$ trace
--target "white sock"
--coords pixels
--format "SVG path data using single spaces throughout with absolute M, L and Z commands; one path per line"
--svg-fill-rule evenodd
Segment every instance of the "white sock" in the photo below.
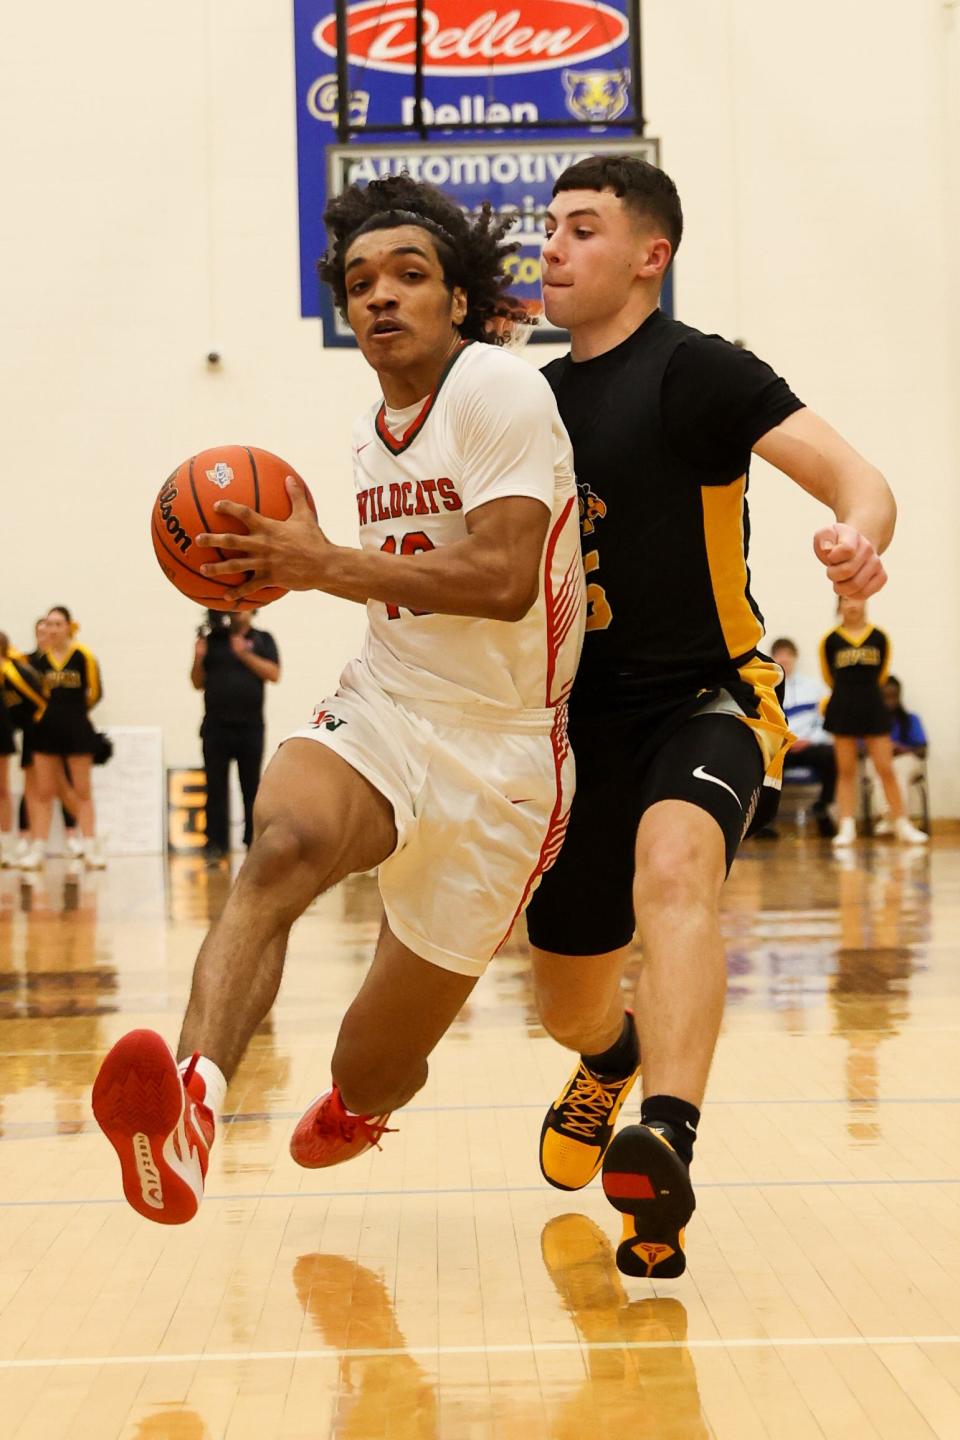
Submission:
M 227 1087 L 227 1081 L 219 1067 L 210 1059 L 201 1055 L 197 1061 L 194 1072 L 204 1080 L 205 1092 L 203 1103 L 211 1110 L 215 1117 L 219 1117 L 223 1109 Z M 191 1063 L 190 1058 L 180 1062 L 178 1067 L 182 1075 Z

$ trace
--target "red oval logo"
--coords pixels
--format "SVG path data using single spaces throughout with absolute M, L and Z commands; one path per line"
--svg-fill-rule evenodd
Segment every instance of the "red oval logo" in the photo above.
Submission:
M 629 33 L 626 17 L 607 4 L 575 0 L 499 0 L 427 0 L 424 9 L 424 73 L 430 75 L 475 75 L 489 72 L 524 73 L 593 59 L 609 52 L 625 41 Z M 348 62 L 377 70 L 414 74 L 416 5 L 410 0 L 363 0 L 347 8 Z M 336 58 L 336 19 L 331 15 L 314 28 L 313 41 L 323 53 Z

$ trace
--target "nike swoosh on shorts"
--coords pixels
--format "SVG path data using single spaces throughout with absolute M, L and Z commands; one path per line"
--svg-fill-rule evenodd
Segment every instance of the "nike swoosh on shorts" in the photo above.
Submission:
M 728 783 L 706 771 L 701 764 L 692 771 L 694 778 L 701 779 L 717 785 L 725 789 L 735 800 L 741 810 L 743 810 L 742 804 L 738 796 L 733 788 Z

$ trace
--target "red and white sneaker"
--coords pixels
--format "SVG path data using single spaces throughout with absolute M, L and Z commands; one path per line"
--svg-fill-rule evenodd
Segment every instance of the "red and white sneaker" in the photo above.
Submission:
M 344 1162 L 379 1144 L 382 1134 L 396 1132 L 387 1128 L 389 1114 L 376 1117 L 354 1115 L 344 1107 L 338 1088 L 334 1084 L 333 1088 L 312 1102 L 296 1126 L 290 1144 L 290 1152 L 293 1159 L 304 1168 L 322 1168 Z
M 92 1100 L 94 1116 L 120 1158 L 124 1192 L 129 1203 L 142 1217 L 161 1224 L 182 1224 L 193 1218 L 199 1208 L 215 1129 L 212 1111 L 204 1104 L 205 1081 L 193 1071 L 199 1055 L 195 1055 L 182 1075 L 172 1051 L 160 1035 L 150 1030 L 134 1030 L 119 1040 L 104 1059 L 94 1084 Z

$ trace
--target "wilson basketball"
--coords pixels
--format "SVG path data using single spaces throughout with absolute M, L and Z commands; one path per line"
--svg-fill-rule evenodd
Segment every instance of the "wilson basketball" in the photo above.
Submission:
M 155 553 L 162 571 L 178 590 L 204 607 L 223 610 L 261 608 L 288 593 L 280 586 L 266 586 L 232 605 L 224 599 L 224 591 L 244 584 L 249 572 L 237 570 L 237 574 L 214 578 L 203 575 L 200 566 L 227 560 L 241 551 L 198 546 L 195 537 L 202 533 L 246 533 L 241 522 L 212 508 L 218 499 L 229 499 L 273 519 L 286 520 L 291 512 L 291 501 L 284 484 L 288 475 L 300 479 L 292 467 L 273 453 L 247 446 L 229 445 L 206 450 L 183 462 L 165 481 L 154 503 L 151 520 L 151 533 Z M 308 503 L 315 510 L 312 498 L 307 490 Z

